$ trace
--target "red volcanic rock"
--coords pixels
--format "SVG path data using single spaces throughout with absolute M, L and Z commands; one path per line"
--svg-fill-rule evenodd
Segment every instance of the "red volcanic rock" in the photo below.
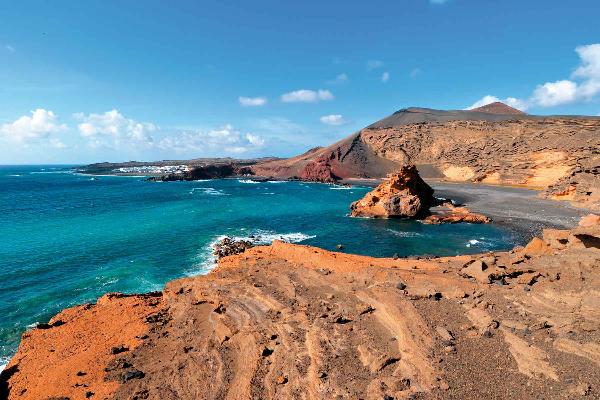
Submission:
M 422 214 L 428 210 L 430 206 L 434 204 L 433 189 L 426 183 L 422 179 L 419 175 L 417 169 L 414 165 L 402 166 L 400 171 L 391 175 L 388 180 L 382 183 L 362 199 L 355 202 L 351 205 L 351 215 L 354 216 L 379 218 L 402 217 L 414 218 Z
M 332 167 L 330 161 L 328 157 L 322 156 L 316 160 L 311 162 L 307 164 L 301 172 L 299 176 L 300 180 L 319 182 L 328 183 L 332 183 L 337 182 L 340 178 L 332 172 Z
M 488 223 L 492 220 L 486 216 L 481 214 L 471 212 L 467 207 L 456 207 L 449 203 L 445 203 L 440 209 L 425 218 L 422 222 L 429 224 L 456 223 L 462 222 L 479 224 L 484 223 Z
M 475 108 L 470 111 L 482 112 L 494 114 L 508 115 L 512 114 L 517 115 L 525 115 L 527 114 L 517 109 L 507 105 L 501 102 L 495 102 L 476 108 Z

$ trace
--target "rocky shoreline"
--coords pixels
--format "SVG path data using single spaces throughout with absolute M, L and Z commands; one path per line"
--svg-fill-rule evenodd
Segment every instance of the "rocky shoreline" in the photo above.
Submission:
M 43 325 L 24 334 L 20 349 L 0 376 L 0 397 L 11 399 L 69 398 L 162 399 L 205 398 L 337 398 L 395 399 L 484 398 L 595 398 L 600 396 L 600 313 L 600 226 L 597 218 L 588 218 L 574 230 L 547 230 L 525 247 L 506 252 L 430 259 L 382 259 L 331 252 L 312 247 L 282 243 L 246 249 L 243 253 L 222 258 L 217 268 L 207 275 L 168 282 L 163 292 L 144 295 L 107 294 L 95 303 L 65 310 Z

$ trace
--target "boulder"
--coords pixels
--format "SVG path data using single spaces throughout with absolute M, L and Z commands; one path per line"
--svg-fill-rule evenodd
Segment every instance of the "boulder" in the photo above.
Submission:
M 600 216 L 598 215 L 592 214 L 588 214 L 580 219 L 579 224 L 579 226 L 584 227 L 589 227 L 593 226 L 600 225 Z
M 488 223 L 492 220 L 484 215 L 472 212 L 467 207 L 456 207 L 449 202 L 448 202 L 439 207 L 423 220 L 424 223 L 431 224 L 454 223 L 458 223 L 462 222 L 479 224 Z
M 229 237 L 225 237 L 214 245 L 213 255 L 215 255 L 217 259 L 228 256 L 232 255 L 236 255 L 242 253 L 249 248 L 253 247 L 253 243 L 249 241 L 245 240 L 235 240 Z
M 391 174 L 387 180 L 382 183 L 360 200 L 351 204 L 351 216 L 358 217 L 387 218 L 401 217 L 412 218 L 416 218 L 425 214 L 435 202 L 433 195 L 433 190 L 419 175 L 417 169 L 414 165 L 408 165 L 401 168 L 397 173 Z

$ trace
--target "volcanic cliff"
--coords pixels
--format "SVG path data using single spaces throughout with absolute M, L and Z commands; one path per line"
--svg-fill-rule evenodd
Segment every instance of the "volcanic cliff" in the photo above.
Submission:
M 49 322 L 25 333 L 18 351 L 0 377 L 0 398 L 15 399 L 336 399 L 519 399 L 600 397 L 600 218 L 591 215 L 572 231 L 548 230 L 525 247 L 506 252 L 433 259 L 382 259 L 331 252 L 316 248 L 282 243 L 248 249 L 241 254 L 222 258 L 217 268 L 207 275 L 168 282 L 163 292 L 143 295 L 106 294 L 98 302 L 64 310 Z
M 468 111 L 445 111 L 422 108 L 409 108 L 400 110 L 391 115 L 328 147 L 314 149 L 297 157 L 256 163 L 252 168 L 257 175 L 324 181 L 353 178 L 383 178 L 403 165 L 416 164 L 423 178 L 440 178 L 453 181 L 524 186 L 544 190 L 543 195 L 550 198 L 568 200 L 585 207 L 600 209 L 600 118 L 571 116 L 536 116 L 525 114 L 500 103 Z

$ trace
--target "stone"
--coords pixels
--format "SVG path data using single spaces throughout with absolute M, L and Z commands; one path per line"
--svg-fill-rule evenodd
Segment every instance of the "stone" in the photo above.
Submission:
M 246 250 L 254 246 L 252 242 L 245 240 L 235 240 L 229 237 L 225 237 L 213 246 L 213 255 L 215 255 L 217 259 L 228 256 L 233 255 L 241 254 Z
M 530 255 L 536 255 L 551 254 L 552 250 L 542 239 L 535 237 L 524 247 L 523 252 Z
M 124 374 L 123 375 L 123 381 L 128 381 L 134 379 L 141 379 L 145 377 L 145 376 L 144 372 L 137 370 L 131 370 L 133 371 L 129 371 Z
M 473 278 L 482 283 L 490 283 L 491 281 L 490 277 L 491 275 L 486 264 L 480 260 L 475 260 L 463 268 L 460 272 L 462 276 Z
M 581 227 L 589 227 L 593 226 L 600 225 L 600 215 L 590 214 L 587 215 L 581 218 L 578 225 Z
M 419 175 L 417 169 L 414 165 L 402 166 L 398 172 L 390 175 L 387 180 L 382 183 L 362 198 L 351 205 L 351 216 L 356 217 L 387 218 L 395 218 L 399 217 L 410 218 L 416 218 L 426 213 L 435 202 L 433 195 L 433 190 Z
M 129 350 L 127 347 L 123 346 L 117 346 L 111 348 L 111 354 L 115 354 L 113 355 L 119 354 L 125 352 Z
M 467 207 L 456 207 L 449 202 L 440 207 L 436 207 L 436 210 L 432 211 L 432 214 L 423 219 L 423 223 L 430 224 L 455 223 L 463 223 L 483 224 L 491 222 L 491 219 L 485 215 L 472 212 Z
M 439 326 L 436 327 L 436 332 L 443 340 L 450 341 L 454 340 L 454 337 L 451 332 L 443 327 Z

